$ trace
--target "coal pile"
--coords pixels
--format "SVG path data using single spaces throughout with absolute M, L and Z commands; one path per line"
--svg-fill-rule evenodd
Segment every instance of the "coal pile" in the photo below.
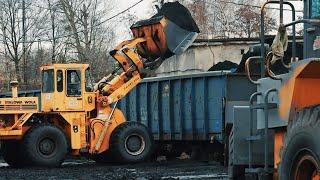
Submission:
M 208 71 L 214 71 L 229 70 L 236 69 L 238 68 L 238 64 L 232 62 L 227 60 L 226 60 L 222 62 L 220 62 L 212 66 Z
M 188 31 L 195 32 L 199 33 L 200 31 L 197 25 L 188 9 L 183 6 L 178 2 L 168 2 L 163 5 L 157 14 L 152 17 L 152 18 L 157 17 L 164 16 L 177 25 L 182 28 Z
M 250 57 L 256 56 L 260 56 L 260 44 L 252 47 L 243 55 L 241 61 L 237 70 L 236 69 L 236 73 L 245 73 L 245 64 L 246 60 Z M 283 66 L 281 61 L 277 61 L 275 64 L 271 65 L 271 69 L 276 75 L 281 74 L 287 73 L 288 69 Z M 252 62 L 250 65 L 250 70 L 251 74 L 260 75 L 261 70 L 260 69 L 260 62 L 256 61 L 257 63 Z M 291 41 L 288 45 L 288 48 L 284 56 L 284 63 L 287 64 L 291 61 L 292 51 L 291 47 L 292 45 Z M 303 44 L 301 43 L 297 43 L 296 46 L 296 55 L 300 60 L 303 59 Z M 272 38 L 267 38 L 266 40 L 266 44 L 270 46 L 271 46 L 273 40 L 273 36 Z

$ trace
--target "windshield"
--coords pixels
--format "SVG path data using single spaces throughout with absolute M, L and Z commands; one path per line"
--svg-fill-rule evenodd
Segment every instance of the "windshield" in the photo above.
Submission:
M 44 70 L 42 73 L 42 92 L 45 93 L 50 93 L 54 91 L 54 73 L 53 69 L 49 70 Z
M 312 0 L 312 5 L 311 3 L 312 9 L 311 17 L 314 18 L 320 18 L 320 0 Z

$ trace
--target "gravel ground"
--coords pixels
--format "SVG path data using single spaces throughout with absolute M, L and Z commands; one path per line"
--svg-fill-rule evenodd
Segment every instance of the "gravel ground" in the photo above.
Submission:
M 31 168 L 15 169 L 11 168 L 2 160 L 0 160 L 0 179 L 60 179 L 66 180 L 81 179 L 118 179 L 140 180 L 181 179 L 188 179 L 186 180 L 195 179 L 227 179 L 227 169 L 218 163 L 214 162 L 207 163 L 201 162 L 194 162 L 187 160 L 178 160 L 163 162 L 156 162 L 144 163 L 133 165 L 114 165 L 110 164 L 106 165 L 100 165 L 90 160 L 71 160 L 71 159 L 64 162 L 61 168 L 53 168 L 49 169 L 41 168 Z

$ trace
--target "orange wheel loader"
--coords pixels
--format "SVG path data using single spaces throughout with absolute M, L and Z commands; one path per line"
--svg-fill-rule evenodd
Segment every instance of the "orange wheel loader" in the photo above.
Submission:
M 146 126 L 134 121 L 127 122 L 123 114 L 117 107 L 117 102 L 129 92 L 151 71 L 157 68 L 162 61 L 174 55 L 183 53 L 192 43 L 199 32 L 198 28 L 187 9 L 179 3 L 165 3 L 157 14 L 150 19 L 137 22 L 131 28 L 134 36 L 133 40 L 124 41 L 109 53 L 118 63 L 118 68 L 94 85 L 91 80 L 90 72 L 95 70 L 89 68 L 89 64 L 59 64 L 45 65 L 41 67 L 42 81 L 41 98 L 33 97 L 18 97 L 18 81 L 12 81 L 12 98 L 0 98 L 0 136 L 4 160 L 11 166 L 17 167 L 28 166 L 38 166 L 55 167 L 61 165 L 67 155 L 86 155 L 98 162 L 126 162 L 133 163 L 143 161 L 151 155 L 153 148 L 153 138 Z

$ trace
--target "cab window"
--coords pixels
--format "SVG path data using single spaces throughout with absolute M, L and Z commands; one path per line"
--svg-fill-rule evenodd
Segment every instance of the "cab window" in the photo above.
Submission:
M 52 93 L 54 90 L 54 70 L 52 69 L 50 70 L 44 70 L 42 73 L 42 92 L 45 93 Z
M 312 0 L 311 6 L 312 8 L 311 17 L 314 18 L 320 18 L 320 0 Z
M 70 96 L 81 96 L 81 71 L 79 70 L 67 70 L 67 95 Z
M 57 73 L 57 78 L 56 76 L 57 80 L 56 78 L 57 86 L 57 90 L 58 92 L 62 92 L 63 90 L 63 74 L 62 70 L 58 70 Z
M 85 84 L 85 88 L 86 92 L 92 92 L 93 90 L 93 84 L 91 76 L 90 68 L 87 68 L 85 72 L 85 77 L 86 81 Z

